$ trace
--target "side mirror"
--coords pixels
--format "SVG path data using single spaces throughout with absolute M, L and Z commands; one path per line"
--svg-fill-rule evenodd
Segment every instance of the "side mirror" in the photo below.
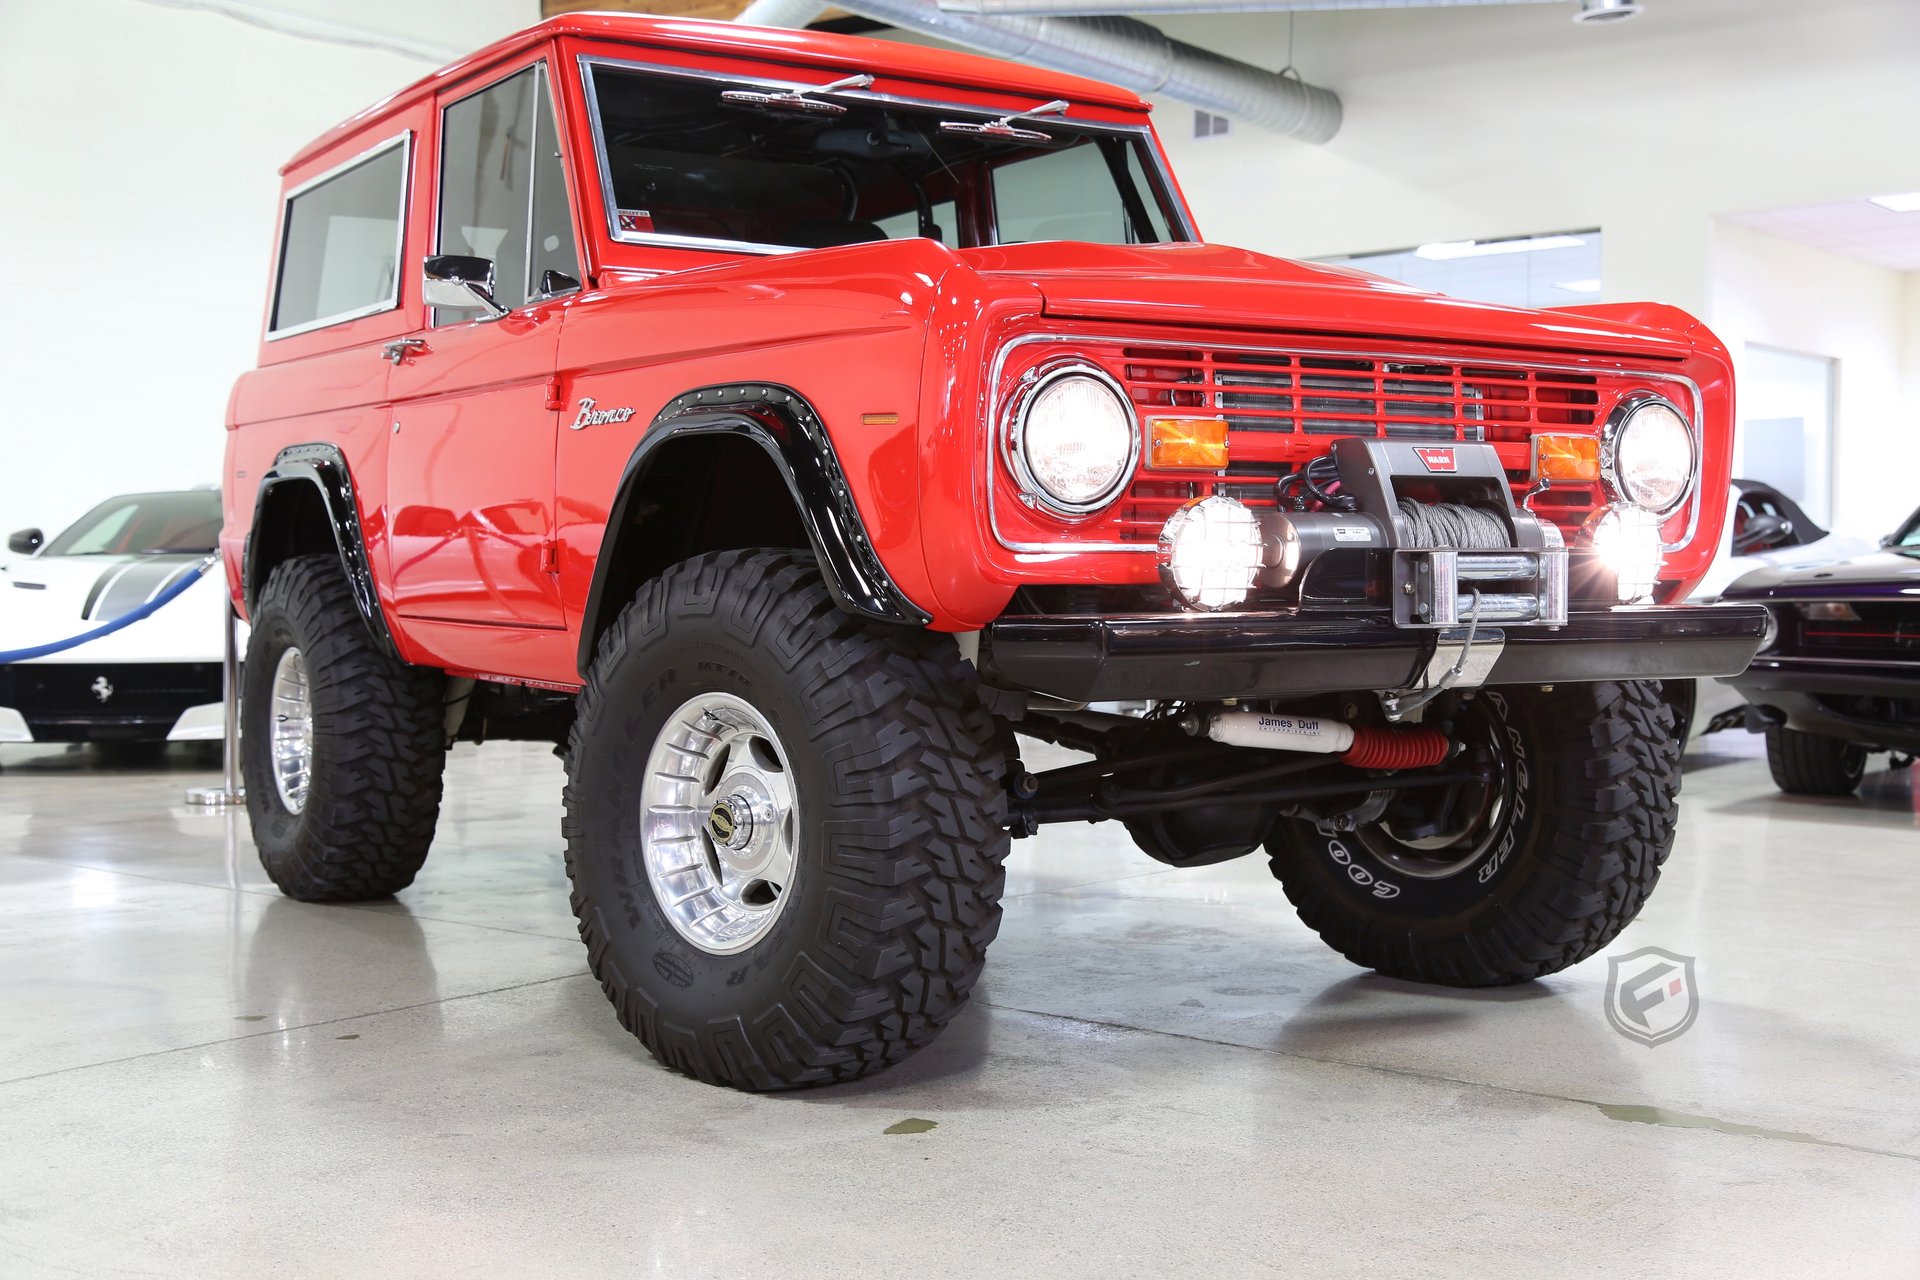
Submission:
M 8 538 L 8 547 L 11 552 L 23 555 L 31 555 L 43 545 L 44 539 L 43 531 L 38 528 L 30 528 L 15 532 Z
M 508 313 L 494 298 L 494 264 L 490 259 L 459 255 L 432 255 L 423 260 L 423 299 L 431 306 L 462 310 L 485 310 L 493 319 Z

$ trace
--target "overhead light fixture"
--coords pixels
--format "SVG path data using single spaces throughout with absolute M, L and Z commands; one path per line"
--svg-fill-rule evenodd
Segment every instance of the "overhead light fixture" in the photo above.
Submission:
M 1637 16 L 1643 12 L 1643 6 L 1635 0 L 1579 0 L 1579 7 L 1572 20 L 1581 24 L 1601 24 L 1620 21 Z
M 1920 191 L 1907 193 L 1868 197 L 1870 203 L 1896 213 L 1905 213 L 1920 212 Z
M 1590 278 L 1554 283 L 1554 288 L 1572 293 L 1585 294 L 1597 293 L 1601 291 L 1601 281 L 1596 278 Z
M 1542 236 L 1482 241 L 1471 240 L 1422 244 L 1413 251 L 1416 256 L 1427 260 L 1442 261 L 1466 258 L 1581 247 L 1585 242 L 1581 237 L 1569 235 L 1547 235 Z

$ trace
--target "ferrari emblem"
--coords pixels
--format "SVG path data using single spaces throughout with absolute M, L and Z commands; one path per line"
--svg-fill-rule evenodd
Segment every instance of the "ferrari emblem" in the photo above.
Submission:
M 102 704 L 108 702 L 114 694 L 114 688 L 105 676 L 98 676 L 89 687 L 91 691 Z

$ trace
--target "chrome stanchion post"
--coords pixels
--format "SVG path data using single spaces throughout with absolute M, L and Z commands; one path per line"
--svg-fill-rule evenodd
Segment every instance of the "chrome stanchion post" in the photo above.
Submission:
M 245 796 L 239 773 L 239 699 L 237 633 L 237 618 L 231 603 L 223 594 L 225 629 L 222 680 L 223 706 L 223 782 L 221 786 L 189 789 L 185 797 L 189 804 L 213 808 L 226 808 L 243 803 Z

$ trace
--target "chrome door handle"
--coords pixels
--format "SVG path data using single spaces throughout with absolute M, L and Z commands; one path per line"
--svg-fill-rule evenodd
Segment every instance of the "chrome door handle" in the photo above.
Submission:
M 408 355 L 415 352 L 425 352 L 429 347 L 425 339 L 410 337 L 385 344 L 382 349 L 383 358 L 395 365 L 402 364 Z

